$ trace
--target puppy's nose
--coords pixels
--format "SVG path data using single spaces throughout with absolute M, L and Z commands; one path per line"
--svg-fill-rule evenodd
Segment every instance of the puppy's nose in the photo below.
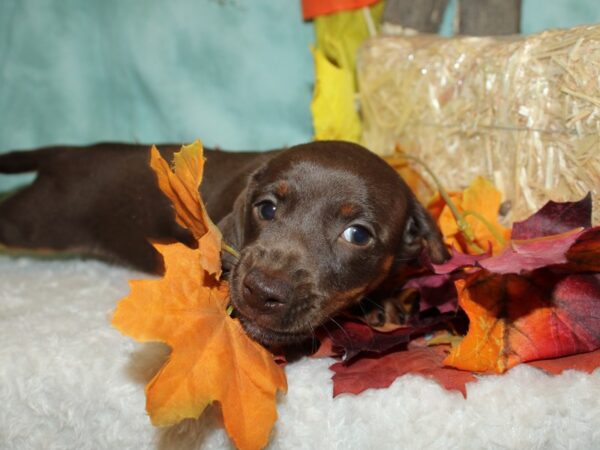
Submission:
M 292 292 L 292 286 L 281 273 L 273 273 L 254 268 L 245 275 L 244 282 L 244 291 L 243 296 L 248 305 L 264 312 L 275 312 L 283 308 L 289 299 Z

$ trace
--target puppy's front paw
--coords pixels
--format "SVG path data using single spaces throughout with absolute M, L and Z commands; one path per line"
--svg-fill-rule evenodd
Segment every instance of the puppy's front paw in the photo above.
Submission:
M 373 327 L 382 327 L 388 324 L 393 324 L 402 325 L 407 323 L 419 312 L 419 300 L 418 291 L 414 289 L 405 289 L 395 296 L 387 297 L 378 301 L 371 305 L 371 308 L 364 313 L 364 317 L 367 323 Z

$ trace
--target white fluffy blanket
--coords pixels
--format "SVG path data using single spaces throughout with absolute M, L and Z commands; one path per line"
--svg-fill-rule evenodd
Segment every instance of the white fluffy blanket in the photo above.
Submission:
M 212 409 L 197 421 L 189 421 L 170 429 L 154 429 L 145 414 L 143 386 L 167 354 L 161 345 L 139 345 L 110 327 L 109 318 L 116 301 L 128 292 L 127 280 L 141 274 L 96 262 L 68 261 L 36 261 L 31 259 L 0 257 L 0 449 L 146 449 L 229 448 L 230 443 L 219 423 L 218 410 Z M 389 389 L 368 391 L 358 396 L 343 395 L 333 399 L 328 360 L 304 359 L 287 367 L 289 393 L 279 399 L 279 419 L 272 435 L 270 449 L 285 449 L 510 448 L 529 449 L 568 448 L 573 449 L 600 448 L 600 369 L 591 375 L 570 371 L 553 378 L 531 367 L 519 367 L 500 377 L 484 377 L 468 387 L 468 398 L 445 391 L 432 381 L 415 376 L 400 378 Z

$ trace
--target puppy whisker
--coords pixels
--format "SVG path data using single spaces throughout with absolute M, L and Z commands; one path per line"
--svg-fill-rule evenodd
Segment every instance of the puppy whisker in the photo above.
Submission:
M 348 332 L 342 327 L 340 323 L 336 321 L 333 317 L 329 317 L 328 320 L 334 323 L 345 335 L 348 340 L 351 341 L 352 339 Z
M 325 323 L 322 327 L 322 328 L 327 334 L 332 341 L 333 341 L 333 336 L 329 330 L 326 324 Z
M 318 341 L 316 337 L 316 333 L 313 325 L 309 322 L 307 323 L 309 330 L 309 331 L 311 338 L 311 353 L 313 353 L 318 350 L 319 345 Z
M 363 313 L 366 313 L 362 306 L 362 301 L 365 301 L 369 303 L 374 306 L 374 307 L 383 311 L 384 311 L 384 307 L 378 302 L 375 301 L 368 297 L 363 297 L 359 303 L 359 307 L 360 307 Z
M 362 301 L 358 303 L 358 307 L 360 310 L 363 316 L 366 316 L 368 312 L 366 310 L 363 305 Z

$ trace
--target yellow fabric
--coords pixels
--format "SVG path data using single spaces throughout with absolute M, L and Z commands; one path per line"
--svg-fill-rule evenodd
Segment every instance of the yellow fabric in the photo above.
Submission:
M 338 139 L 358 142 L 361 135 L 361 123 L 355 107 L 352 73 L 331 63 L 319 48 L 313 50 L 315 62 L 316 78 L 313 99 L 311 105 L 311 109 L 316 140 Z
M 321 16 L 315 19 L 316 47 L 313 51 L 315 67 L 315 85 L 311 107 L 316 140 L 337 139 L 359 142 L 361 135 L 361 121 L 356 107 L 355 96 L 357 89 L 355 72 L 356 62 L 356 53 L 359 46 L 370 34 L 364 10 L 360 9 Z M 377 30 L 385 2 L 382 1 L 367 9 Z

